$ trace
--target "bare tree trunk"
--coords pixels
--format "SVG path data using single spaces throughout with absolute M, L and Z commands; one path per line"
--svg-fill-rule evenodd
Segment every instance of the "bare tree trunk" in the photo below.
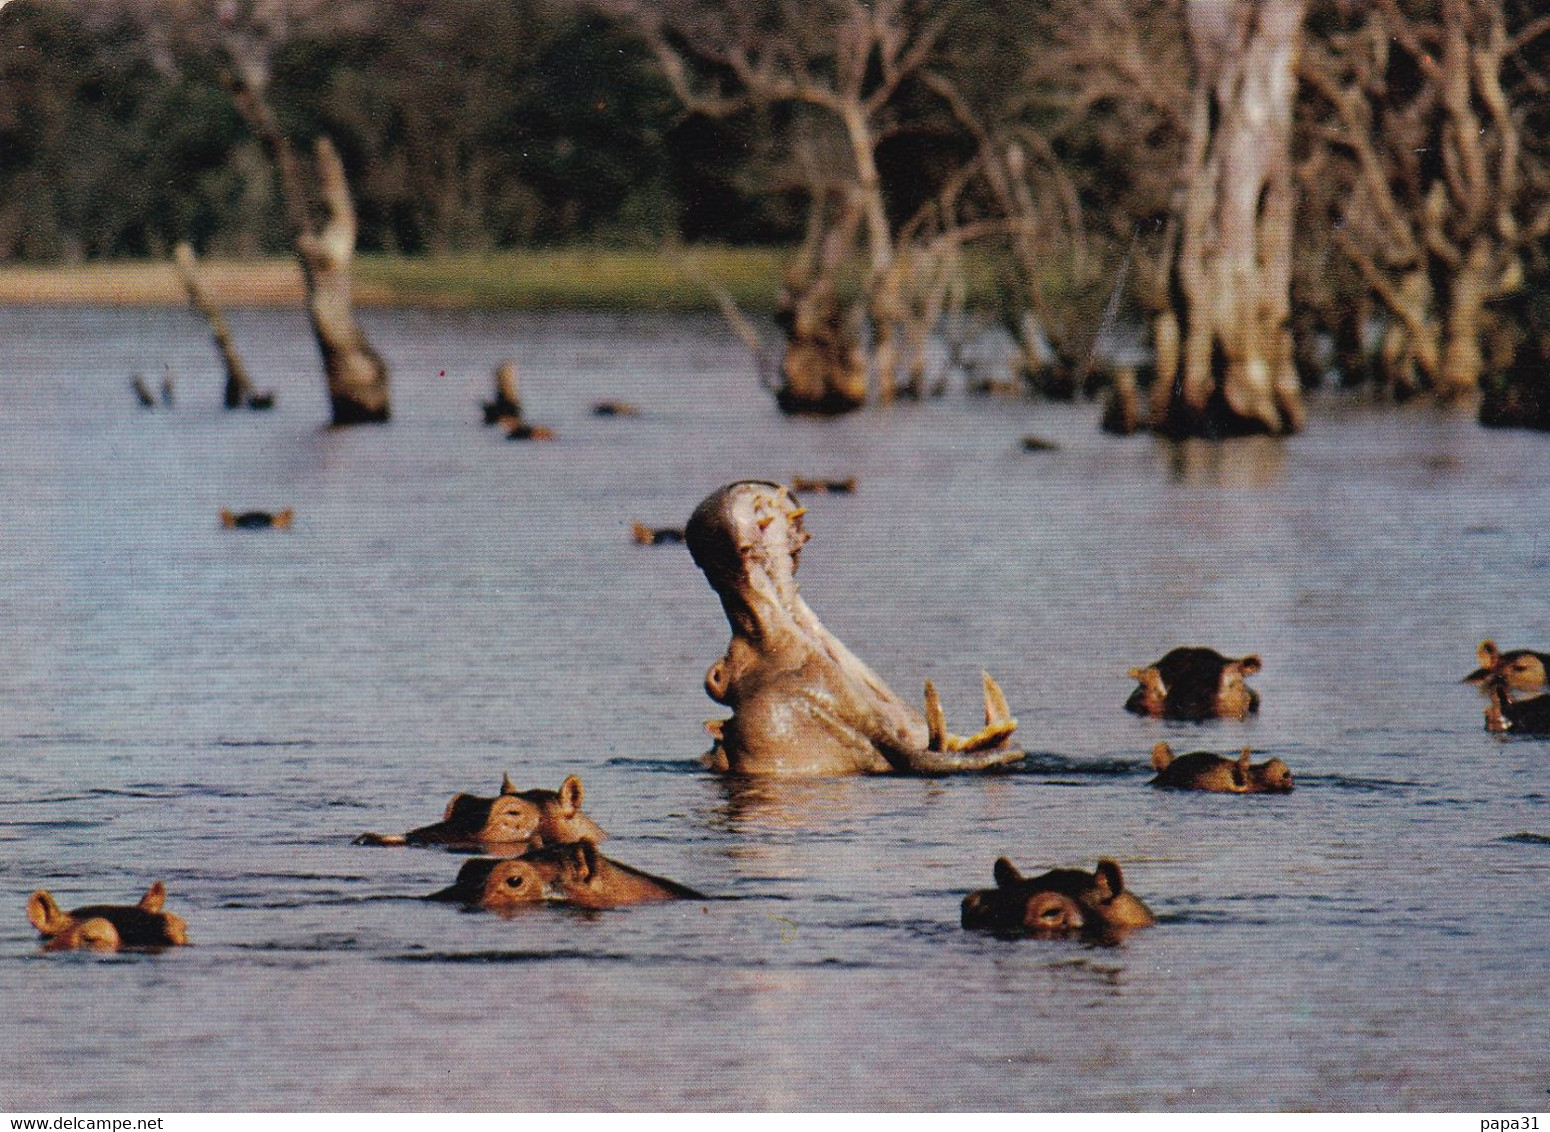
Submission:
M 334 427 L 387 421 L 391 416 L 387 365 L 368 342 L 353 313 L 350 270 L 356 243 L 356 216 L 344 170 L 335 148 L 326 137 L 317 138 L 314 151 L 314 181 L 309 188 L 294 149 L 283 133 L 256 85 L 235 76 L 230 80 L 237 108 L 262 143 L 278 175 L 284 207 L 296 256 L 303 272 L 310 321 L 322 355 Z M 313 199 L 317 199 L 325 218 L 320 228 L 313 223 Z
M 224 404 L 228 410 L 248 405 L 267 408 L 274 402 L 271 393 L 256 398 L 246 368 L 237 350 L 222 311 L 204 288 L 196 272 L 196 259 L 192 246 L 186 242 L 181 242 L 174 248 L 174 260 L 191 305 L 206 320 L 223 361 L 226 372 Z
M 1477 240 L 1471 246 L 1463 261 L 1447 282 L 1450 302 L 1446 305 L 1441 362 L 1437 384 L 1437 397 L 1445 403 L 1458 403 L 1473 397 L 1478 392 L 1485 365 L 1483 346 L 1487 302 L 1496 293 L 1496 283 L 1491 270 L 1492 251 L 1483 240 Z
M 1295 62 L 1306 0 L 1186 0 L 1186 15 L 1196 70 L 1190 144 L 1183 173 L 1176 250 L 1169 279 L 1172 310 L 1155 321 L 1158 373 L 1152 400 L 1152 428 L 1171 435 L 1224 435 L 1248 432 L 1286 433 L 1302 427 L 1303 409 L 1289 326 L 1293 189 L 1289 146 L 1295 85 Z
M 777 317 L 787 337 L 776 404 L 785 412 L 836 415 L 864 406 L 867 395 L 867 363 L 857 337 L 855 317 L 838 298 L 838 276 L 849 255 L 860 213 L 851 200 L 841 203 L 838 217 L 829 218 L 825 200 L 816 196 L 811 206 L 807 239 L 787 273 L 785 290 Z

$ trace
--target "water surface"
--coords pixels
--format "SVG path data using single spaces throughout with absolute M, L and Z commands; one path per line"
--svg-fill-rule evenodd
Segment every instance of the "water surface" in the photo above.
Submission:
M 782 419 L 735 341 L 714 318 L 368 312 L 367 328 L 394 368 L 395 422 L 330 434 L 314 349 L 295 312 L 235 311 L 233 328 L 276 412 L 227 415 L 207 335 L 185 311 L 0 309 L 0 828 L 0 1108 L 66 1110 L 709 1108 L 1334 1109 L 1543 1109 L 1549 1086 L 1550 744 L 1487 736 L 1477 693 L 1459 683 L 1480 638 L 1547 649 L 1546 436 L 1484 432 L 1464 417 L 1320 402 L 1305 436 L 1209 448 L 1100 436 L 1092 408 L 949 398 L 823 422 Z M 681 525 L 700 498 L 725 481 L 857 475 L 855 496 L 811 496 L 802 589 L 827 625 L 907 697 L 933 679 L 958 730 L 974 726 L 981 667 L 1002 681 L 1031 757 L 1019 773 L 949 779 L 725 782 L 697 767 L 713 705 L 700 682 L 728 636 L 717 602 L 681 546 L 638 547 L 629 524 Z M 442 852 L 352 848 L 360 830 L 398 831 L 436 819 L 453 791 L 492 792 L 504 771 L 526 787 L 579 775 L 614 856 L 714 895 L 709 902 L 588 914 L 546 909 L 505 921 L 415 899 L 450 882 L 460 858 Z M 958 902 L 1005 853 L 1028 872 L 1115 857 L 1162 922 L 1116 948 L 984 938 L 958 929 Z M 1186 642 L 1263 655 L 1263 714 L 1245 724 L 1168 725 L 1127 716 L 1125 670 Z M 22 911 L 29 891 L 46 886 L 65 904 L 130 901 L 159 876 L 197 945 L 158 956 L 44 955 Z M 1299 781 L 1289 798 L 1194 797 L 1149 790 L 1148 751 L 1162 737 L 1180 750 L 1253 748 L 1285 759 Z M 491 366 L 518 357 L 529 416 L 559 433 L 552 444 L 513 444 L 477 424 Z M 221 531 L 217 510 L 290 507 L 298 517 L 287 533 Z M 177 408 L 141 413 L 126 380 L 176 375 Z M 587 405 L 602 397 L 639 403 L 637 419 L 594 419 Z M 1023 452 L 1028 432 L 1059 442 L 1058 452 Z

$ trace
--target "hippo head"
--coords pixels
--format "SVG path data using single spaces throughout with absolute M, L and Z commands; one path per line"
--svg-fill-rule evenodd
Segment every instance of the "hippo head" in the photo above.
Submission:
M 440 845 L 456 849 L 523 850 L 541 845 L 573 841 L 585 836 L 601 840 L 607 836 L 581 809 L 584 789 L 579 777 L 567 776 L 558 791 L 543 789 L 517 790 L 508 776 L 504 776 L 498 793 L 492 798 L 459 793 L 450 800 L 441 821 L 413 830 L 401 837 L 367 833 L 355 839 L 357 844 L 382 845 Z
M 531 860 L 525 855 L 517 858 L 474 858 L 464 863 L 452 885 L 432 895 L 428 899 L 458 903 L 495 912 L 512 912 L 554 898 L 556 894 L 554 883 L 558 870 L 551 862 Z
M 795 614 L 799 597 L 795 580 L 801 547 L 811 538 L 800 522 L 806 510 L 784 486 L 765 481 L 747 481 L 729 485 L 708 496 L 696 509 L 685 528 L 685 540 L 692 557 L 722 601 L 733 627 L 755 632 L 768 622 L 785 620 Z
M 1142 668 L 1131 668 L 1127 674 L 1138 683 L 1138 687 L 1132 692 L 1125 706 L 1127 710 L 1137 714 L 1154 717 L 1162 717 L 1165 713 L 1167 701 L 1167 689 L 1159 669 L 1155 665 Z
M 540 902 L 560 902 L 583 908 L 597 909 L 683 898 L 700 898 L 700 894 L 681 885 L 605 858 L 591 838 L 584 838 L 576 842 L 540 847 L 511 859 L 477 858 L 465 863 L 453 885 L 433 895 L 429 899 L 455 902 L 496 912 L 513 912 Z
M 1288 766 L 1281 759 L 1273 757 L 1262 764 L 1244 766 L 1247 759 L 1247 747 L 1237 764 L 1243 772 L 1247 789 L 1251 792 L 1274 793 L 1287 793 L 1292 791 L 1294 787 L 1293 778 Z
M 1024 877 L 1008 858 L 999 858 L 994 867 L 995 888 L 971 893 L 962 903 L 962 923 L 965 928 L 1052 939 L 1077 935 L 1101 942 L 1117 942 L 1127 930 L 1151 925 L 1155 920 L 1144 904 L 1125 889 L 1120 865 L 1109 859 L 1101 859 L 1092 874 L 1079 869 L 1056 869 L 1036 877 Z
M 1550 675 L 1546 675 L 1550 657 L 1530 650 L 1511 650 L 1504 652 L 1490 639 L 1481 642 L 1477 650 L 1477 658 L 1481 666 L 1464 678 L 1464 682 L 1474 684 L 1489 692 L 1489 683 L 1495 681 L 1505 688 L 1521 691 L 1539 691 L 1550 685 Z
M 1081 905 L 1065 893 L 1049 890 L 1019 891 L 999 886 L 995 889 L 983 890 L 969 894 L 964 900 L 961 912 L 963 927 L 987 930 L 1006 935 L 1027 935 L 1037 938 L 1065 938 L 1080 935 L 1087 924 Z
M 46 950 L 85 949 L 115 951 L 124 948 L 156 949 L 187 944 L 187 927 L 181 917 L 164 911 L 166 891 L 162 881 L 155 881 L 135 906 L 92 905 L 65 913 L 49 893 L 41 889 L 31 895 L 27 907 L 28 920 L 48 940 Z
M 718 769 L 755 774 L 813 775 L 896 771 L 940 773 L 1001 765 L 1023 757 L 1008 741 L 1016 726 L 1000 688 L 984 676 L 986 726 L 971 736 L 949 734 L 934 687 L 926 682 L 925 715 L 904 703 L 883 680 L 826 629 L 801 596 L 795 578 L 802 549 L 810 537 L 801 523 L 806 510 L 786 487 L 765 481 L 743 481 L 718 489 L 700 504 L 685 527 L 686 542 L 693 558 L 720 599 L 733 635 L 725 655 L 712 663 L 704 681 L 708 696 L 733 710 L 733 718 L 709 725 L 717 741 L 709 762 Z

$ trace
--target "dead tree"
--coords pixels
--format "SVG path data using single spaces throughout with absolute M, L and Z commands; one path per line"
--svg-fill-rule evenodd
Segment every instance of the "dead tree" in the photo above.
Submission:
M 309 319 L 321 352 L 334 427 L 387 421 L 390 417 L 389 377 L 385 362 L 368 341 L 355 316 L 351 294 L 351 268 L 356 242 L 356 215 L 343 165 L 329 138 L 317 138 L 309 171 L 282 129 L 266 99 L 266 51 L 271 45 L 261 34 L 239 35 L 234 31 L 223 40 L 232 66 L 225 77 L 239 113 L 262 145 L 277 176 L 289 235 L 303 276 Z
M 1196 88 L 1181 0 L 1044 0 L 1033 9 L 1034 24 L 1026 34 L 1020 92 L 1026 108 L 1006 134 L 998 176 L 1008 185 L 997 193 L 1033 202 L 1007 214 L 1028 217 L 1029 233 L 1011 244 L 1033 313 L 1054 358 L 1045 362 L 1042 349 L 1021 326 L 1008 326 L 1028 354 L 1028 371 L 1035 384 L 1059 393 L 1113 382 L 1118 374 L 1095 358 L 1095 334 L 1127 299 L 1135 301 L 1148 324 L 1173 307 L 1167 280 L 1172 244 L 1158 238 L 1175 203 Z M 1070 264 L 1067 293 L 1048 298 L 1037 280 L 1048 277 L 1050 256 Z M 1106 261 L 1117 265 L 1109 272 L 1098 270 Z M 1059 160 L 1056 155 L 1080 155 L 1077 160 Z
M 198 277 L 196 258 L 192 246 L 186 242 L 179 242 L 174 251 L 174 260 L 191 305 L 206 321 L 223 362 L 226 373 L 223 401 L 228 410 L 243 407 L 265 409 L 272 407 L 274 400 L 273 393 L 259 394 L 255 392 L 245 366 L 238 352 L 223 313 Z
M 1184 160 L 1157 282 L 1172 301 L 1152 321 L 1156 371 L 1150 399 L 1150 428 L 1171 436 L 1293 432 L 1304 420 L 1289 323 L 1293 192 L 1290 141 L 1297 55 L 1305 0 L 1186 0 L 1184 13 L 1194 67 Z
M 810 112 L 810 129 L 832 137 L 837 157 L 810 186 L 823 222 L 787 279 L 788 371 L 781 404 L 789 409 L 828 411 L 857 404 L 856 350 L 831 287 L 839 273 L 829 254 L 840 250 L 860 261 L 861 306 L 873 330 L 872 360 L 880 399 L 893 397 L 906 347 L 898 332 L 907 304 L 896 266 L 897 226 L 890 214 L 876 155 L 894 126 L 901 92 L 917 80 L 932 59 L 953 15 L 951 5 L 936 10 L 904 0 L 822 0 L 800 5 L 753 6 L 721 0 L 596 0 L 596 5 L 640 34 L 678 98 L 691 113 L 723 118 L 752 107 L 782 104 Z
M 1370 8 L 1336 9 L 1330 31 L 1313 42 L 1299 72 L 1312 97 L 1314 139 L 1332 155 L 1318 173 L 1342 187 L 1333 219 L 1338 247 L 1390 317 L 1380 356 L 1386 382 L 1398 391 L 1431 388 L 1442 402 L 1471 401 L 1485 378 L 1512 369 L 1514 329 L 1494 313 L 1523 284 L 1525 260 L 1550 232 L 1550 163 L 1527 127 L 1529 106 L 1550 92 L 1550 82 L 1529 63 L 1526 50 L 1550 29 L 1550 17 L 1494 0 L 1446 0 L 1420 9 L 1388 0 L 1375 0 Z
M 785 271 L 776 320 L 786 337 L 775 400 L 783 412 L 834 416 L 865 405 L 868 389 L 867 361 L 860 344 L 859 313 L 840 299 L 840 278 L 853 249 L 860 212 L 851 198 L 842 193 L 832 202 L 826 195 L 815 195 L 810 202 L 806 239 Z

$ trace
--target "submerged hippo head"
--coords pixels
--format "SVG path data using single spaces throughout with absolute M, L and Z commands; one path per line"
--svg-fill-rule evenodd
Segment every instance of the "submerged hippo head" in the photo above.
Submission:
M 458 793 L 449 801 L 442 821 L 410 831 L 402 836 L 367 833 L 355 838 L 355 844 L 380 845 L 439 845 L 456 849 L 526 849 L 548 844 L 576 841 L 586 836 L 599 841 L 607 836 L 581 809 L 584 788 L 578 776 L 568 776 L 557 791 L 539 788 L 518 792 L 508 776 L 503 776 L 500 792 L 493 798 Z
M 924 715 L 904 703 L 879 677 L 827 630 L 801 597 L 795 578 L 801 550 L 810 537 L 800 522 L 805 511 L 788 489 L 775 483 L 747 481 L 726 486 L 704 499 L 689 520 L 685 536 L 692 556 L 719 597 L 733 633 L 726 654 L 709 667 L 704 684 L 711 698 L 732 709 L 732 718 L 708 725 L 717 741 L 709 762 L 718 769 L 751 774 L 821 775 L 894 771 L 930 773 L 983 769 L 1019 760 L 1023 754 L 1008 742 L 1016 726 L 999 687 L 988 675 L 983 676 L 986 726 L 970 737 L 948 733 L 935 689 L 927 680 Z
M 1159 742 L 1153 748 L 1150 761 L 1157 774 L 1151 785 L 1163 788 L 1233 793 L 1288 793 L 1294 788 L 1290 770 L 1282 760 L 1274 757 L 1260 764 L 1250 764 L 1250 748 L 1244 747 L 1236 760 L 1206 752 L 1195 752 L 1176 757 L 1167 743 Z
M 111 951 L 127 948 L 155 949 L 188 943 L 186 924 L 179 916 L 163 911 L 166 894 L 165 885 L 159 880 L 152 884 L 136 906 L 90 905 L 65 913 L 46 890 L 32 893 L 27 906 L 28 919 L 47 940 L 46 950 L 89 949 Z
M 1198 721 L 1216 718 L 1241 719 L 1259 710 L 1259 695 L 1246 684 L 1246 677 L 1261 670 L 1261 659 L 1253 654 L 1238 658 L 1229 658 L 1210 648 L 1185 647 L 1173 649 L 1152 665 L 1130 670 L 1129 675 L 1140 684 L 1127 700 L 1126 711 L 1159 718 Z
M 1075 869 L 1056 869 L 1036 877 L 1025 878 L 1007 857 L 998 859 L 994 867 L 995 888 L 971 892 L 962 902 L 961 921 L 964 928 L 1010 935 L 1032 935 L 1040 938 L 1083 937 L 1112 943 L 1129 930 L 1154 924 L 1154 918 L 1145 905 L 1125 888 L 1120 866 L 1110 859 L 1101 859 L 1093 873 Z
M 1477 650 L 1477 657 L 1481 666 L 1464 678 L 1464 682 L 1474 684 L 1489 692 L 1488 682 L 1499 681 L 1504 687 L 1519 691 L 1543 691 L 1549 686 L 1550 655 L 1529 650 L 1517 650 L 1501 651 L 1492 639 L 1481 642 Z
M 510 912 L 545 900 L 596 909 L 677 899 L 703 899 L 698 892 L 606 858 L 590 838 L 577 842 L 534 849 L 516 858 L 501 859 L 479 858 L 465 863 L 453 885 L 430 898 L 455 902 L 496 912 Z
M 464 862 L 452 886 L 431 895 L 428 899 L 458 903 L 495 912 L 510 912 L 556 898 L 552 882 L 556 871 L 540 862 L 529 861 L 525 856 L 514 858 L 475 858 Z

